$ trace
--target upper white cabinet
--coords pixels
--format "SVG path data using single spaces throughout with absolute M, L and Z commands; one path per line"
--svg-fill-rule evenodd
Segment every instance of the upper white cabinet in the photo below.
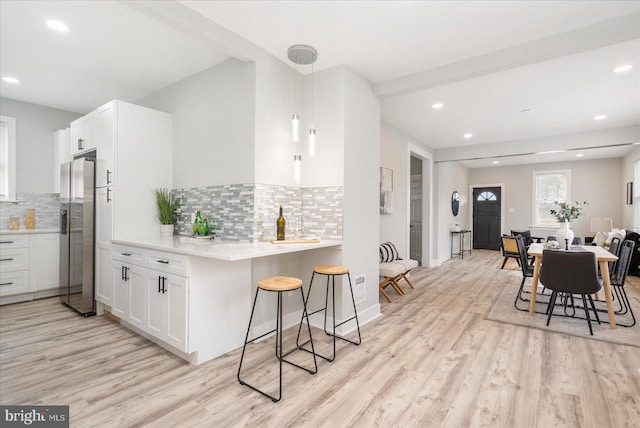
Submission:
M 59 165 L 71 161 L 70 144 L 70 128 L 69 128 L 59 130 L 54 133 L 54 159 L 53 166 L 54 164 L 53 179 L 53 193 L 59 193 L 60 189 L 60 170 Z
M 154 189 L 162 187 L 172 188 L 172 116 L 166 113 L 120 101 L 115 100 L 95 110 L 97 150 L 97 187 L 111 189 L 97 196 L 112 205 L 112 218 L 109 225 L 103 223 L 98 219 L 100 235 L 96 241 L 104 243 L 108 240 L 155 236 L 159 235 L 159 223 L 157 219 Z
M 70 140 L 70 151 L 72 157 L 80 153 L 85 152 L 96 147 L 96 136 L 95 111 L 93 111 L 88 114 L 71 122 L 70 129 L 71 136 Z

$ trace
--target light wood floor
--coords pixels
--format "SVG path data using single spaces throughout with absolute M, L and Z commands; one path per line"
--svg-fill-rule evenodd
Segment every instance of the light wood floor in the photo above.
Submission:
M 353 427 L 390 426 L 411 427 L 636 427 L 640 426 L 640 348 L 614 344 L 495 322 L 483 319 L 503 286 L 518 287 L 521 276 L 518 272 L 495 269 L 501 257 L 497 252 L 476 251 L 470 256 L 450 261 L 439 268 L 417 270 L 412 276 L 417 287 L 390 303 L 380 300 L 384 316 L 362 327 L 363 341 L 360 347 L 339 343 L 337 360 L 331 364 L 321 360 L 315 377 L 292 367 L 285 367 L 282 401 L 276 404 L 236 382 L 240 350 L 199 366 L 192 366 L 137 335 L 102 317 L 80 318 L 52 299 L 0 307 L 0 404 L 70 405 L 72 427 L 200 427 L 250 426 Z M 247 370 L 246 379 L 275 388 L 276 366 L 264 362 L 275 359 L 272 341 L 251 346 L 249 364 L 261 363 L 260 370 Z M 306 362 L 310 356 L 298 352 L 294 357 Z M 632 278 L 632 286 L 639 287 L 639 278 Z M 317 341 L 327 340 L 317 331 Z

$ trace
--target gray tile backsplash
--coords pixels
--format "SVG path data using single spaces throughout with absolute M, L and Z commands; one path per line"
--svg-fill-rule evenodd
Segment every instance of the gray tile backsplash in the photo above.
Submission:
M 282 205 L 286 222 L 286 236 L 292 238 L 311 235 L 326 239 L 342 239 L 342 187 L 329 187 L 303 188 L 262 184 L 239 184 L 181 189 L 174 189 L 174 196 L 181 199 L 176 215 L 176 234 L 191 234 L 191 214 L 199 210 L 204 218 L 208 218 L 210 225 L 215 224 L 219 227 L 215 235 L 226 240 L 233 240 L 242 242 L 265 241 L 275 238 L 275 224 L 280 204 Z
M 20 218 L 20 229 L 26 229 L 25 222 L 27 208 L 34 208 L 36 217 L 35 226 L 36 229 L 57 229 L 59 226 L 59 194 L 55 193 L 33 193 L 19 192 L 15 195 L 18 202 L 0 202 L 0 229 L 4 230 L 9 229 L 9 218 L 14 216 Z

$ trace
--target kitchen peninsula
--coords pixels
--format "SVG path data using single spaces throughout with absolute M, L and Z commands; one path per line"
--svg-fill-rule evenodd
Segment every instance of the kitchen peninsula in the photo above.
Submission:
M 159 238 L 148 239 L 114 240 L 112 251 L 113 265 L 112 278 L 100 280 L 96 292 L 99 314 L 107 310 L 120 319 L 122 324 L 193 364 L 199 364 L 242 346 L 257 281 L 260 277 L 282 275 L 299 277 L 307 283 L 314 264 L 340 263 L 342 241 L 322 240 L 318 242 L 280 245 L 267 242 L 246 243 L 225 241 L 194 242 L 176 237 L 165 239 Z M 266 298 L 256 306 L 256 321 L 253 331 L 254 336 L 270 330 L 275 316 Z M 301 304 L 298 295 L 285 297 L 284 328 L 299 323 Z

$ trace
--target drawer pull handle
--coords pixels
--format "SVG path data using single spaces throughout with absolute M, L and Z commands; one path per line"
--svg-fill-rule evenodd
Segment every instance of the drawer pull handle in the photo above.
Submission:
M 4 259 L 0 259 L 0 261 L 11 261 L 15 259 L 13 258 L 2 258 Z
M 14 242 L 15 241 L 9 240 L 11 241 L 0 241 L 0 243 L 5 244 L 10 244 Z
M 167 264 L 171 263 L 170 262 L 166 260 L 157 260 L 158 263 Z
M 12 282 L 6 282 L 4 283 L 0 283 L 0 286 L 5 285 L 11 285 L 14 283 Z
M 107 184 L 111 184 L 110 176 L 111 172 L 111 171 L 107 169 L 106 172 L 106 180 Z
M 162 293 L 165 294 L 167 290 L 166 290 L 165 286 L 167 277 L 166 279 L 166 277 L 162 277 Z
M 121 253 L 121 255 L 126 256 L 131 256 L 131 253 L 123 252 L 125 253 Z

